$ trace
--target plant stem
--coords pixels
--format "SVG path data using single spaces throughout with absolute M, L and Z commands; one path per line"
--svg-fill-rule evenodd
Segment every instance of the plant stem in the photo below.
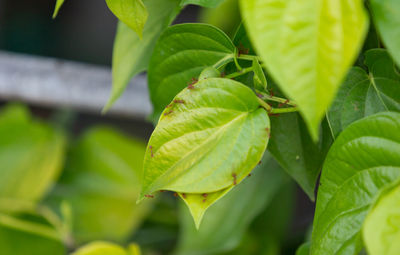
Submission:
M 221 59 L 216 63 L 212 66 L 217 69 L 218 69 L 222 66 L 230 62 L 234 59 L 234 54 L 230 54 Z
M 261 95 L 263 100 L 267 100 L 276 102 L 288 105 L 295 106 L 296 106 L 296 103 L 292 101 L 287 99 L 274 96 L 272 96 L 268 94 L 261 92 L 257 91 L 257 93 Z
M 249 68 L 245 68 L 238 72 L 235 72 L 227 75 L 223 78 L 228 78 L 228 79 L 237 77 L 247 73 L 253 71 L 253 67 L 247 67 Z
M 271 106 L 260 98 L 258 96 L 257 98 L 261 106 L 269 113 L 273 110 Z
M 288 113 L 292 112 L 296 112 L 298 111 L 298 107 L 289 107 L 285 108 L 273 108 L 268 112 L 272 114 Z
M 259 61 L 263 61 L 262 60 L 259 56 L 252 55 L 248 55 L 242 54 L 241 55 L 236 57 L 239 59 L 253 61 L 255 59 Z
M 235 48 L 234 57 L 234 62 L 236 67 L 240 72 L 242 69 L 242 68 L 239 64 L 237 60 L 238 55 L 237 48 Z

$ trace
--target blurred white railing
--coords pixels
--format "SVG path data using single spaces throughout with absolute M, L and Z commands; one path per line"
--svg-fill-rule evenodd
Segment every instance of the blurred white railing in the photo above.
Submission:
M 7 100 L 17 100 L 36 105 L 58 108 L 67 107 L 81 111 L 87 112 L 100 113 L 110 94 L 111 86 L 111 72 L 110 68 L 91 65 L 62 60 L 5 52 L 0 51 L 0 99 Z M 131 82 L 123 95 L 114 105 L 110 110 L 108 114 L 121 115 L 128 117 L 144 119 L 151 111 L 151 105 L 149 99 L 145 75 L 138 75 Z

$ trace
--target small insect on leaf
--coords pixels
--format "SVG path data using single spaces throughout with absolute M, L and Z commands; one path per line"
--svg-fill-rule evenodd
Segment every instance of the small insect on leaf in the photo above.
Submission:
M 202 195 L 205 199 L 208 195 L 207 193 L 203 193 Z
M 149 146 L 150 151 L 152 159 L 154 157 L 153 150 L 153 146 Z
M 233 181 L 233 185 L 237 185 L 237 177 L 236 173 L 232 173 Z
M 154 195 L 152 195 L 146 194 L 145 197 L 148 198 L 154 198 Z
M 183 100 L 175 99 L 172 101 L 176 104 L 185 104 L 185 101 Z

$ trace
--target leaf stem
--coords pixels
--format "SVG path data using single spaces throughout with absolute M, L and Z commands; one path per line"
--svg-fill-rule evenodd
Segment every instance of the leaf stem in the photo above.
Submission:
M 221 59 L 212 66 L 217 69 L 218 69 L 222 66 L 230 62 L 234 59 L 234 54 L 230 54 L 228 55 L 227 55 L 223 58 Z
M 274 96 L 267 94 L 263 92 L 261 92 L 257 90 L 256 92 L 261 95 L 263 100 L 273 101 L 276 102 L 288 105 L 295 106 L 297 105 L 294 101 L 287 99 Z
M 270 112 L 269 113 L 273 114 L 288 113 L 293 112 L 297 112 L 299 110 L 298 107 L 289 107 L 285 108 L 272 108 Z
M 234 57 L 234 61 L 236 68 L 240 71 L 243 69 L 239 64 L 237 60 L 238 56 L 237 48 L 235 48 Z
M 261 106 L 269 113 L 272 111 L 272 107 L 267 103 L 260 98 L 258 96 L 257 98 Z
M 237 77 L 242 75 L 253 71 L 254 69 L 253 67 L 249 67 L 247 68 L 243 68 L 241 71 L 232 73 L 225 76 L 224 78 L 228 78 L 228 79 Z
M 259 61 L 263 61 L 262 60 L 259 56 L 252 55 L 248 55 L 242 54 L 241 55 L 236 57 L 239 59 L 253 61 L 255 59 Z

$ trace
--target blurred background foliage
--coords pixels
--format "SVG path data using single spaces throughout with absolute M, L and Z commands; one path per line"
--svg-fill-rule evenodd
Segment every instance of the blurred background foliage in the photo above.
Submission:
M 140 248 L 142 254 L 206 255 L 249 254 L 265 255 L 294 254 L 296 249 L 306 238 L 307 230 L 312 221 L 313 205 L 306 196 L 287 176 L 274 160 L 267 153 L 252 175 L 208 211 L 198 232 L 187 209 L 180 200 L 168 192 L 161 193 L 155 198 L 137 205 L 145 143 L 153 129 L 152 125 L 142 120 L 118 116 L 104 116 L 66 109 L 50 109 L 0 101 L 0 247 L 2 255 L 20 255 L 67 254 L 73 252 L 80 255 L 96 254 L 96 248 L 107 246 L 114 254 L 129 255 L 137 254 L 136 243 Z M 27 1 L 0 0 L 0 50 L 47 56 L 109 66 L 111 62 L 112 45 L 117 21 L 108 9 L 105 2 L 93 0 L 80 1 L 70 0 L 66 2 L 57 19 L 51 20 L 55 0 Z M 207 22 L 219 27 L 232 36 L 239 24 L 240 19 L 236 0 L 227 0 L 215 10 L 189 6 L 178 16 L 175 22 Z M 114 243 L 95 242 L 79 251 L 75 249 L 93 241 L 102 241 Z

